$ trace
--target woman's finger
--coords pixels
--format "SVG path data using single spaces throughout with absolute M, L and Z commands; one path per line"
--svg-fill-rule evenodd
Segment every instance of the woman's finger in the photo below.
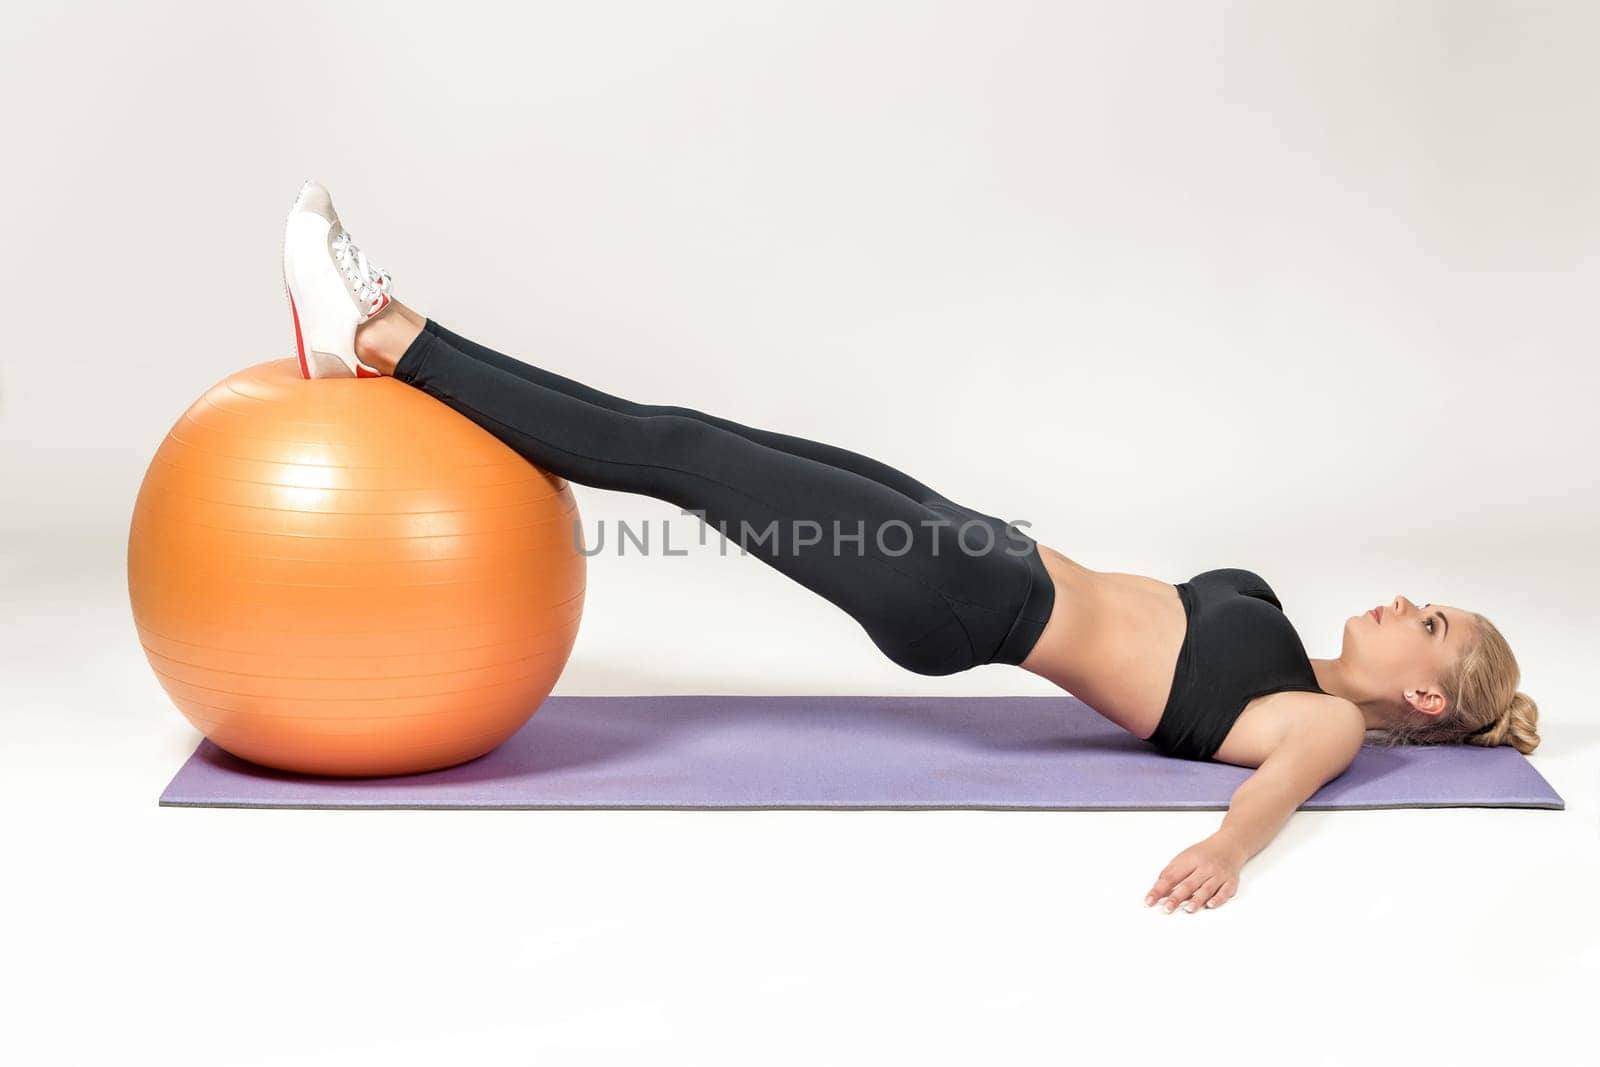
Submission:
M 1164 869 L 1145 899 L 1147 906 L 1157 903 L 1171 891 L 1182 879 L 1193 871 L 1193 864 L 1184 862 L 1180 856 Z
M 1178 884 L 1167 896 L 1167 902 L 1165 909 L 1169 914 L 1186 901 L 1203 880 L 1197 872 L 1191 874 Z
M 1213 876 L 1201 884 L 1185 905 L 1185 910 L 1193 912 L 1203 910 L 1215 896 L 1226 880 L 1220 876 Z

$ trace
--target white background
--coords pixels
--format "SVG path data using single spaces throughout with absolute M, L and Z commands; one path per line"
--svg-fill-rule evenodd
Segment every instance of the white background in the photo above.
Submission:
M 8 12 L 0 59 L 7 163 L 0 171 L 0 578 L 0 1056 L 14 1063 L 281 1064 L 1299 1062 L 1587 1062 L 1600 957 L 1597 747 L 1594 709 L 1596 290 L 1600 280 L 1600 84 L 1591 73 L 1600 9 L 1584 3 L 311 4 L 37 4 Z M 1245 566 L 1269 577 L 1314 655 L 1336 655 L 1342 619 L 1398 594 L 1485 611 L 1511 639 L 1543 718 L 1536 765 L 1568 799 L 1566 812 L 1442 810 L 1301 814 L 1245 872 L 1240 896 L 1214 914 L 1158 916 L 1140 898 L 1171 855 L 1213 830 L 1218 813 L 288 813 L 157 809 L 155 797 L 196 741 L 143 663 L 122 584 L 127 523 L 144 465 L 184 406 L 233 369 L 293 351 L 278 262 L 283 214 L 305 176 L 328 183 L 345 222 L 413 306 L 479 341 L 636 399 L 691 406 L 876 454 L 976 508 L 1033 522 L 1037 536 L 1089 566 L 1180 580 L 1208 567 Z M 1041 680 L 998 666 L 943 680 L 907 675 L 881 659 L 852 621 L 756 562 L 703 551 L 682 559 L 597 558 L 565 693 L 1045 693 Z M 578 488 L 587 521 L 671 517 L 665 504 Z

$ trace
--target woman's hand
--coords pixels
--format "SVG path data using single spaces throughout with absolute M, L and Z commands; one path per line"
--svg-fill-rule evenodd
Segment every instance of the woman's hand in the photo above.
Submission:
M 1170 913 L 1181 905 L 1186 912 L 1221 906 L 1236 892 L 1241 869 L 1248 858 L 1243 848 L 1218 832 L 1180 853 L 1164 869 L 1144 900 L 1147 907 L 1166 899 L 1165 911 Z

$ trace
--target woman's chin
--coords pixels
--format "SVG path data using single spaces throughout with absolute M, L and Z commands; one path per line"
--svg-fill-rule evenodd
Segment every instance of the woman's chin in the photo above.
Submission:
M 1347 658 L 1346 653 L 1350 651 L 1355 642 L 1355 635 L 1358 634 L 1362 619 L 1362 615 L 1355 615 L 1347 618 L 1343 626 L 1343 633 L 1340 657 Z

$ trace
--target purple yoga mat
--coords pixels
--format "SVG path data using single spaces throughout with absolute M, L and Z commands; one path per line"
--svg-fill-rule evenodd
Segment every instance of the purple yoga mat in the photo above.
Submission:
M 411 776 L 357 780 L 308 777 L 263 769 L 203 741 L 160 797 L 167 806 L 334 808 L 458 808 L 1189 809 L 1226 809 L 1232 790 L 1250 774 L 1245 768 L 1167 758 L 1070 697 L 647 696 L 643 697 L 551 697 L 515 737 L 485 757 L 454 768 Z M 1563 809 L 1564 802 L 1526 758 L 1511 748 L 1367 746 L 1348 770 L 1309 799 L 1304 809 L 1472 806 Z

